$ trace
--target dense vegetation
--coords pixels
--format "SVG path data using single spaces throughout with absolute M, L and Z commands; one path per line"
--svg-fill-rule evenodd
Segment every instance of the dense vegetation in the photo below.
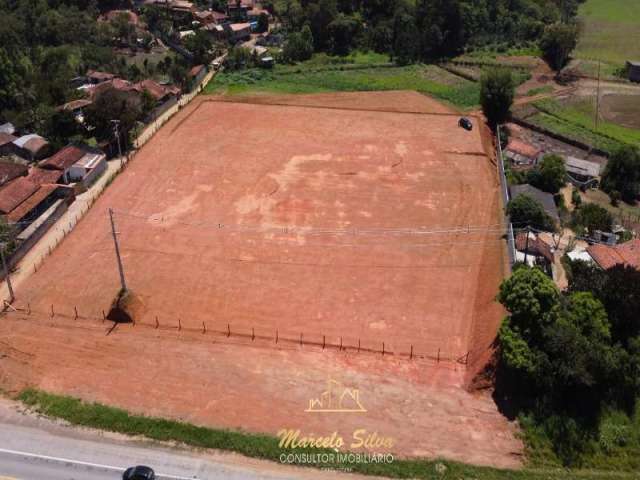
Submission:
M 630 267 L 618 266 L 605 272 L 579 261 L 570 266 L 570 287 L 567 293 L 561 293 L 550 278 L 541 271 L 522 266 L 516 269 L 512 277 L 503 282 L 498 298 L 509 312 L 499 332 L 501 347 L 498 372 L 498 397 L 520 417 L 535 454 L 547 447 L 548 455 L 538 459 L 543 464 L 552 458 L 568 466 L 593 466 L 637 470 L 640 466 L 638 456 L 632 454 L 640 450 L 640 429 L 637 401 L 640 390 L 640 322 L 638 317 L 640 293 L 640 272 Z
M 547 26 L 561 22 L 567 23 L 572 22 L 577 12 L 579 0 L 326 0 L 271 0 L 264 3 L 279 17 L 288 32 L 301 32 L 305 25 L 309 27 L 315 50 L 344 54 L 355 48 L 368 48 L 378 52 L 389 52 L 399 64 L 420 60 L 427 61 L 453 56 L 468 48 L 489 45 L 526 45 L 539 40 Z

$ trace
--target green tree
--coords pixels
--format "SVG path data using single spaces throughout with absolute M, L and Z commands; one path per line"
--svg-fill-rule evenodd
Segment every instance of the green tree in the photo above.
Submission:
M 640 152 L 636 147 L 630 146 L 623 146 L 612 155 L 608 162 L 602 177 L 602 189 L 611 195 L 615 191 L 619 192 L 623 200 L 629 203 L 633 203 L 640 194 Z
M 267 14 L 263 13 L 258 17 L 258 19 L 257 32 L 262 33 L 267 32 L 269 28 L 269 19 Z
M 212 49 L 213 45 L 209 36 L 202 31 L 198 31 L 193 35 L 187 36 L 184 43 L 187 50 L 193 54 L 193 62 L 196 64 L 207 64 L 211 59 L 211 54 L 209 53 Z
M 507 212 L 510 217 L 512 222 L 521 225 L 527 225 L 538 229 L 555 231 L 555 226 L 553 220 L 545 211 L 543 206 L 535 199 L 525 194 L 520 194 L 511 200 L 507 206 Z
M 300 33 L 294 32 L 289 35 L 283 48 L 282 55 L 283 61 L 290 63 L 309 60 L 313 54 L 313 37 L 309 26 L 305 26 Z
M 543 53 L 543 56 L 552 69 L 559 72 L 567 63 L 570 57 L 571 53 L 576 47 L 578 39 L 578 30 L 576 26 L 563 24 L 554 24 L 545 28 L 543 35 L 540 41 L 540 47 Z
M 587 203 L 574 210 L 572 218 L 572 222 L 575 226 L 579 226 L 585 228 L 591 233 L 597 230 L 608 232 L 612 229 L 613 219 L 612 215 L 604 208 L 594 203 Z
M 535 187 L 552 194 L 556 194 L 566 183 L 566 177 L 567 173 L 564 161 L 559 155 L 546 155 L 538 167 L 529 171 L 527 177 L 527 182 Z
M 128 132 L 132 130 L 138 120 L 142 118 L 141 102 L 137 96 L 128 92 L 124 92 L 114 89 L 109 89 L 99 95 L 95 101 L 86 109 L 87 117 L 87 123 L 94 127 L 94 134 L 98 140 L 114 140 L 113 120 L 119 121 L 119 129 L 123 139 L 128 138 Z
M 338 14 L 334 20 L 330 23 L 328 27 L 330 38 L 331 49 L 334 54 L 339 55 L 347 55 L 353 46 L 361 21 L 351 16 L 347 16 L 343 14 Z
M 500 124 L 508 119 L 515 94 L 515 84 L 510 70 L 504 69 L 492 69 L 485 73 L 481 78 L 480 101 L 483 112 L 486 117 L 490 127 L 494 129 Z
M 395 62 L 401 65 L 406 65 L 414 62 L 417 60 L 419 53 L 418 45 L 416 39 L 418 32 L 414 17 L 409 9 L 399 9 L 394 17 L 393 26 L 393 54 Z

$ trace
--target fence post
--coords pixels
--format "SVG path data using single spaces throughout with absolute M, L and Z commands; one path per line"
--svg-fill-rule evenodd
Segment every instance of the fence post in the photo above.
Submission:
M 343 347 L 343 340 L 341 336 L 340 338 L 340 351 L 342 351 Z
M 179 332 L 181 329 L 181 320 L 182 319 L 178 318 L 178 325 L 179 323 L 178 328 Z
M 326 339 L 325 335 L 323 335 L 323 343 L 322 347 L 323 351 L 325 349 Z
M 53 318 L 55 314 L 54 311 L 54 307 L 52 303 L 51 306 L 51 317 Z
M 384 357 L 385 351 L 385 342 L 382 342 L 382 354 Z
M 201 333 L 206 334 L 206 325 L 204 321 L 202 322 L 203 326 L 203 332 Z
M 230 325 L 229 323 L 228 326 L 227 337 L 230 337 L 231 334 Z
M 104 322 L 106 319 L 105 311 L 103 309 L 102 311 L 102 321 Z
M 255 339 L 255 330 L 253 326 L 252 328 L 252 341 L 256 340 Z
M 158 329 L 159 327 L 159 321 L 158 316 L 155 316 L 155 321 L 156 325 L 155 328 Z
M 361 346 L 361 341 L 359 337 L 358 342 L 358 349 L 357 351 L 359 354 Z
M 27 314 L 30 315 L 31 311 L 30 304 L 29 302 L 27 305 Z
M 78 313 L 77 308 L 78 307 L 74 306 L 74 311 L 75 317 L 74 315 L 74 320 L 77 320 L 78 316 Z
M 278 331 L 276 328 L 276 334 L 275 341 L 276 345 L 278 343 L 279 337 Z
M 438 348 L 437 361 L 437 363 L 440 363 L 440 348 Z
M 303 343 L 303 335 L 304 334 L 300 333 L 300 343 L 301 347 Z
M 411 345 L 410 354 L 410 359 L 414 358 L 413 357 L 413 345 Z

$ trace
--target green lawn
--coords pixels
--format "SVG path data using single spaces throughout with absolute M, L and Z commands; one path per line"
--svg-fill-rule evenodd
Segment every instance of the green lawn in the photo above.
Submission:
M 607 63 L 621 66 L 626 60 L 633 59 L 640 60 L 640 0 L 588 0 L 580 7 L 579 16 L 583 26 L 583 32 L 575 56 L 579 58 L 594 60 L 601 60 Z
M 141 436 L 155 440 L 173 442 L 200 448 L 210 448 L 235 452 L 246 456 L 278 462 L 283 450 L 279 447 L 277 438 L 271 436 L 203 427 L 177 421 L 131 414 L 121 409 L 94 403 L 87 403 L 77 399 L 34 390 L 25 390 L 19 396 L 19 400 L 41 414 L 77 425 L 130 435 Z M 621 480 L 637 478 L 635 473 L 586 471 L 570 471 L 557 468 L 509 470 L 480 467 L 442 460 L 410 459 L 395 459 L 393 463 L 359 463 L 341 464 L 340 468 L 346 468 L 355 473 L 392 478 L 410 478 L 436 480 L 557 480 L 616 479 Z M 296 453 L 334 453 L 333 450 L 296 449 Z M 333 468 L 336 464 L 306 463 L 302 466 L 321 468 Z
M 562 103 L 553 99 L 546 99 L 533 103 L 540 113 L 526 119 L 530 122 L 575 140 L 579 141 L 608 152 L 615 150 L 625 143 L 640 146 L 640 130 L 624 127 L 601 119 L 596 130 L 594 117 L 595 111 L 595 104 L 591 99 Z
M 347 91 L 414 90 L 437 98 L 463 109 L 477 107 L 479 100 L 479 85 L 456 76 L 434 65 L 418 65 L 402 67 L 371 67 L 365 64 L 353 64 L 327 68 L 314 68 L 318 63 L 306 63 L 299 66 L 277 66 L 272 71 L 255 69 L 220 74 L 208 86 L 204 93 L 217 93 L 238 94 L 252 92 L 297 93 L 313 93 Z

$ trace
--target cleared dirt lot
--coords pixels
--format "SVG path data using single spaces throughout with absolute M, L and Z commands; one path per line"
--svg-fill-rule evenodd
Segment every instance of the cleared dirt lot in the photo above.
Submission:
M 153 414 L 185 418 L 195 422 L 274 433 L 285 426 L 323 431 L 360 423 L 398 438 L 397 452 L 408 455 L 439 455 L 497 465 L 515 465 L 520 445 L 488 396 L 472 396 L 462 388 L 490 347 L 502 313 L 493 301 L 504 263 L 495 167 L 485 155 L 478 127 L 469 133 L 457 127 L 458 117 L 420 95 L 401 92 L 261 100 L 261 104 L 199 100 L 173 119 L 137 156 L 39 270 L 18 289 L 16 306 L 32 310 L 22 321 L 15 313 L 1 326 L 8 339 L 3 348 L 18 361 L 3 378 L 4 384 L 28 383 Z M 328 374 L 368 392 L 371 405 L 366 416 L 336 422 L 336 417 L 304 415 L 308 400 L 323 388 Z M 114 209 L 128 285 L 136 297 L 131 307 L 137 326 L 120 326 L 108 336 L 97 319 L 108 308 L 120 287 L 106 209 Z M 226 329 L 266 338 L 260 341 L 194 333 Z M 300 337 L 316 346 L 270 341 L 275 336 L 293 339 Z M 355 345 L 375 351 L 385 349 L 395 355 L 357 354 Z M 350 351 L 321 350 L 324 341 L 351 347 Z M 401 359 L 408 353 L 443 361 Z M 425 111 L 433 114 L 399 112 L 401 104 L 412 112 Z M 470 353 L 470 366 L 458 363 Z M 52 304 L 56 315 L 48 319 Z

